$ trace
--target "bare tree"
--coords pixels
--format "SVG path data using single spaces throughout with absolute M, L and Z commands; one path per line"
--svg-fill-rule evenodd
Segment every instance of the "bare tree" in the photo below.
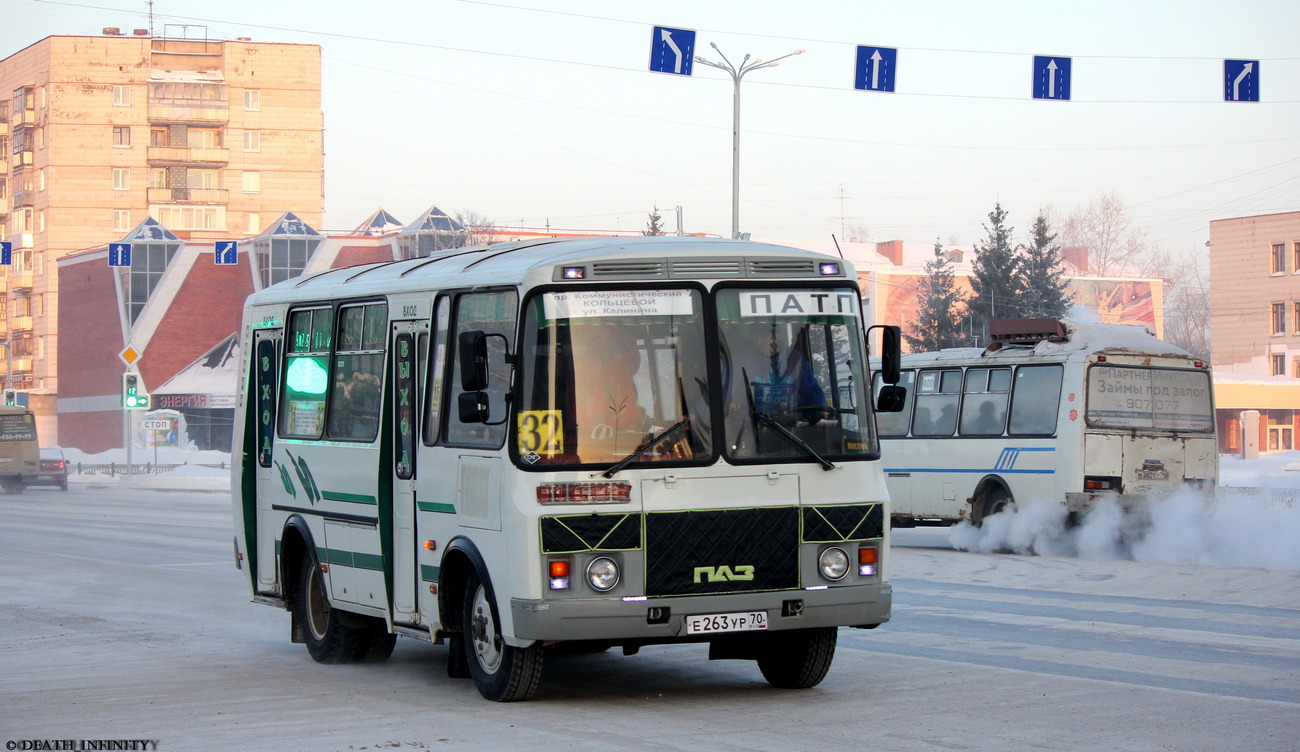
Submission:
M 1062 247 L 1084 246 L 1089 249 L 1089 273 L 1098 276 L 1116 276 L 1123 275 L 1156 276 L 1168 262 L 1168 256 L 1152 245 L 1145 229 L 1134 226 L 1118 193 L 1111 192 L 1094 200 L 1087 205 L 1078 207 L 1066 220 L 1061 233 Z
M 463 227 L 465 232 L 463 241 L 458 244 L 462 246 L 485 245 L 496 240 L 496 228 L 495 221 L 476 211 L 467 209 L 458 210 L 452 215 L 453 219 Z
M 1196 356 L 1208 361 L 1211 353 L 1211 345 L 1209 325 L 1210 311 L 1210 283 L 1208 271 L 1203 269 L 1197 260 L 1190 259 L 1171 264 L 1167 270 L 1164 300 L 1164 317 L 1163 336 L 1165 340 L 1184 349 Z

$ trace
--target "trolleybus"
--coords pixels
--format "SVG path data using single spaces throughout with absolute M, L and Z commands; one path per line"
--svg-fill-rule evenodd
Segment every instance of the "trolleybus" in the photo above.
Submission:
M 1038 319 L 992 322 L 993 343 L 988 349 L 962 348 L 902 355 L 901 385 L 908 391 L 903 411 L 877 415 L 895 527 L 968 521 L 978 523 L 991 515 L 1038 498 L 1060 504 L 1075 519 L 1102 499 L 1113 499 L 1128 512 L 1144 509 L 1144 499 L 1188 485 L 1211 493 L 1217 482 L 1218 467 L 1213 398 L 1209 364 L 1155 337 L 1143 327 Z
M 746 241 L 648 237 L 518 242 L 440 252 L 434 256 L 342 269 L 285 281 L 249 296 L 242 323 L 242 368 L 233 462 L 235 553 L 256 601 L 290 611 L 291 638 L 324 663 L 387 659 L 397 635 L 448 645 L 448 675 L 473 678 L 482 696 L 499 702 L 525 699 L 535 691 L 547 652 L 685 642 L 707 642 L 711 659 L 752 659 L 771 685 L 794 688 L 817 685 L 831 665 L 838 627 L 874 628 L 890 618 L 887 500 L 872 410 L 859 293 L 850 263 L 809 252 Z

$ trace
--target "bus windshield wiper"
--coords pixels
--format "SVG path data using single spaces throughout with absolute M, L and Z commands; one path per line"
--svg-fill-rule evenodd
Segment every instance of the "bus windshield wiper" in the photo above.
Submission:
M 749 380 L 746 372 L 742 368 L 742 376 L 745 380 L 746 393 L 751 413 L 757 422 L 769 427 L 777 434 L 803 451 L 822 466 L 823 470 L 835 469 L 836 465 L 822 456 L 806 442 L 770 416 L 760 410 L 755 406 Z
M 690 419 L 687 415 L 668 428 L 657 434 L 648 436 L 645 440 L 628 455 L 617 463 L 601 473 L 602 477 L 609 478 L 638 459 L 657 445 L 665 438 L 683 427 L 689 425 Z

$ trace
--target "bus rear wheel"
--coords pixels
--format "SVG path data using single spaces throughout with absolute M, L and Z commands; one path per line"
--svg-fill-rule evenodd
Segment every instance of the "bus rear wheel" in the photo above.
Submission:
M 320 567 L 311 557 L 304 557 L 300 573 L 298 596 L 295 604 L 309 654 L 318 662 L 329 664 L 360 662 L 379 662 L 387 659 L 394 649 L 396 636 L 387 632 L 386 626 L 382 620 L 341 611 L 332 607 L 328 600 Z
M 824 627 L 773 633 L 762 655 L 756 660 L 763 676 L 772 686 L 789 689 L 801 689 L 816 686 L 825 678 L 833 660 L 837 641 L 838 629 L 834 627 Z
M 974 504 L 972 511 L 972 523 L 980 527 L 984 520 L 996 514 L 1006 511 L 1015 511 L 1014 499 L 1006 489 L 999 486 L 989 488 L 982 496 L 982 499 Z
M 510 702 L 526 700 L 534 694 L 540 682 L 543 659 L 542 645 L 538 642 L 524 649 L 506 645 L 501 633 L 492 591 L 477 572 L 471 572 L 467 582 L 463 612 L 463 644 L 470 673 L 480 694 L 489 701 Z

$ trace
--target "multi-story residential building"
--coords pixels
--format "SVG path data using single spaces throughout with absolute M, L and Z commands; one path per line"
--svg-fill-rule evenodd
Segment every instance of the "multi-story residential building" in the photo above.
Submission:
M 1260 445 L 1265 451 L 1295 449 L 1294 438 L 1300 430 L 1300 211 L 1215 220 L 1210 223 L 1210 243 L 1212 363 L 1215 370 L 1219 412 L 1230 411 L 1229 420 L 1220 424 L 1220 434 L 1228 436 L 1228 449 L 1235 451 L 1242 446 L 1233 433 L 1239 430 L 1235 415 L 1246 409 L 1260 412 Z
M 323 210 L 323 160 L 319 46 L 311 45 L 173 38 L 105 29 L 102 36 L 51 36 L 0 60 L 0 235 L 13 246 L 11 265 L 0 268 L 0 338 L 7 350 L 0 363 L 6 385 L 29 392 L 43 443 L 58 442 L 59 275 L 54 272 L 57 258 L 121 239 L 151 216 L 181 239 L 197 244 L 256 236 L 289 206 L 307 223 L 319 224 Z M 148 278 L 134 272 L 161 271 L 170 259 L 139 253 L 125 279 Z M 133 285 L 121 319 L 127 328 L 152 290 Z M 121 342 L 116 320 L 63 323 L 101 331 Z

